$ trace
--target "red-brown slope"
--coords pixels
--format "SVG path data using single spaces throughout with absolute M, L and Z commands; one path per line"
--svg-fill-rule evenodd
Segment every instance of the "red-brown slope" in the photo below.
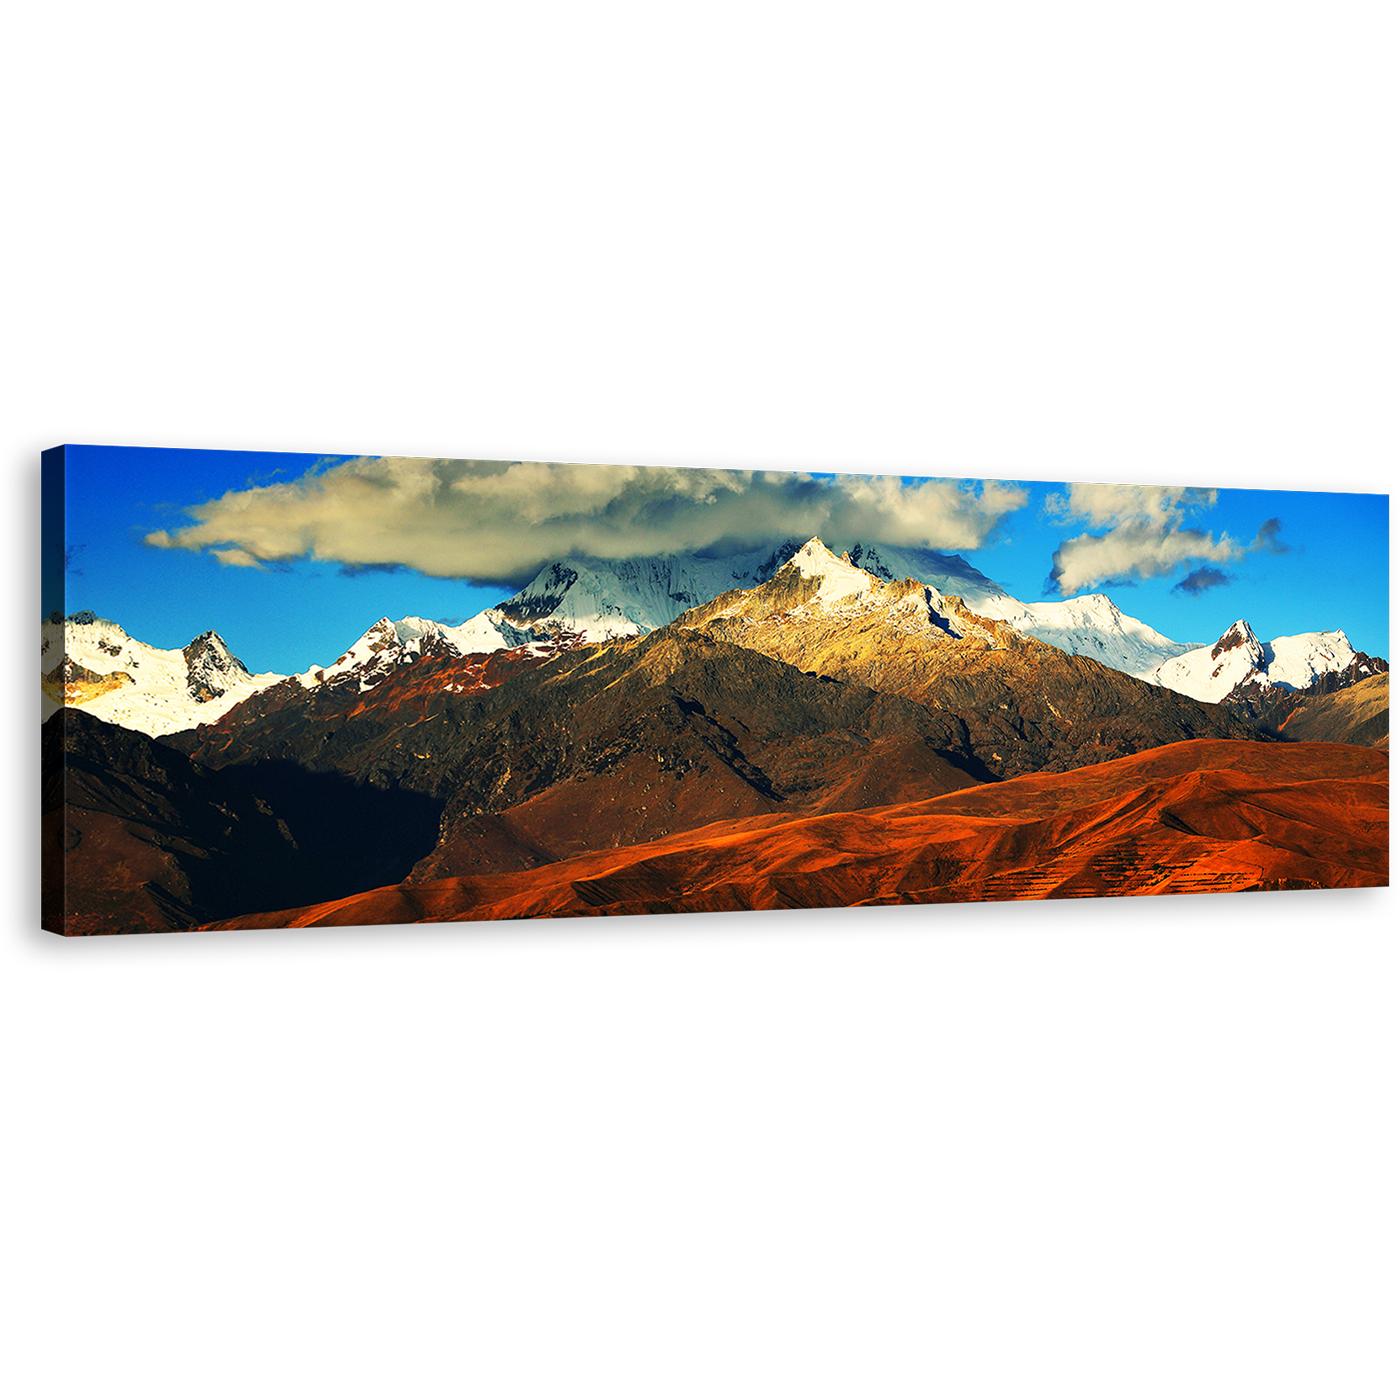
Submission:
M 439 844 L 415 866 L 410 880 L 421 884 L 448 876 L 526 869 L 602 849 L 630 848 L 657 836 L 772 814 L 780 821 L 815 813 L 876 807 L 952 791 L 975 781 L 926 744 L 895 735 L 871 739 L 837 733 L 769 745 L 728 716 L 714 716 L 716 730 L 728 740 L 742 735 L 756 764 L 747 770 L 698 757 L 701 767 L 690 768 L 687 756 L 675 761 L 668 732 L 658 725 L 653 744 L 630 752 L 625 744 L 602 772 L 580 773 L 498 813 L 448 811 Z M 765 786 L 770 776 L 783 784 L 787 794 Z
M 627 849 L 590 854 L 528 871 L 391 887 L 313 907 L 227 921 L 220 928 L 338 925 L 1004 899 L 1380 885 L 1388 884 L 1388 767 L 1385 753 L 1329 743 L 1269 747 L 1228 740 L 1194 740 L 1065 774 L 1033 775 L 909 804 L 790 820 L 774 815 L 715 825 Z

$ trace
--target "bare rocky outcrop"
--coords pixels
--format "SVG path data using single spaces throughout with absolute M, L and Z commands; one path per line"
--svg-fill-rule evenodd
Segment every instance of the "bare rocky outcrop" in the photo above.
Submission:
M 234 679 L 248 679 L 250 674 L 242 662 L 231 653 L 220 635 L 212 629 L 198 636 L 182 649 L 188 672 L 188 689 L 191 696 L 198 701 L 205 702 L 222 697 Z

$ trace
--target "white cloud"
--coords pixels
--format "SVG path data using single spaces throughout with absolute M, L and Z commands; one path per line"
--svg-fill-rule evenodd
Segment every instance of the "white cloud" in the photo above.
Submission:
M 1071 483 L 1067 495 L 1047 497 L 1046 512 L 1063 520 L 1082 520 L 1095 527 L 1107 527 L 1102 534 L 1087 532 L 1063 541 L 1054 553 L 1048 586 L 1066 597 L 1110 580 L 1157 577 L 1171 572 L 1186 561 L 1228 562 L 1242 557 L 1243 547 L 1226 534 L 1217 535 L 1183 524 L 1190 513 L 1214 506 L 1218 493 L 1213 489 L 1115 484 Z
M 1115 525 L 1133 520 L 1140 520 L 1162 525 L 1177 524 L 1187 511 L 1198 508 L 1208 508 L 1216 503 L 1219 493 L 1212 488 L 1173 487 L 1110 483 L 1069 483 L 1067 496 L 1048 496 L 1045 503 L 1045 512 L 1063 519 L 1083 519 L 1093 526 Z
M 821 479 L 802 473 L 402 458 L 361 458 L 292 481 L 255 486 L 186 509 L 195 524 L 146 536 L 152 547 L 211 551 L 224 564 L 247 567 L 308 556 L 353 567 L 403 565 L 434 576 L 517 583 L 550 559 L 575 554 L 622 558 L 677 551 L 735 551 L 789 536 L 847 542 L 861 539 L 950 550 L 973 549 L 984 543 L 1007 513 L 1025 504 L 1025 493 L 1013 484 L 930 479 L 906 485 L 897 477 L 845 476 Z

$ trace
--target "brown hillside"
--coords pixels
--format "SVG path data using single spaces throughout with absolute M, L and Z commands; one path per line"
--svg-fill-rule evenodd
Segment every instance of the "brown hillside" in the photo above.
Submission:
M 1386 885 L 1388 881 L 1388 768 L 1386 755 L 1365 748 L 1319 744 L 1276 746 L 1207 740 L 1186 742 L 1068 774 L 1034 775 L 908 804 L 790 820 L 774 815 L 708 827 L 627 849 L 590 854 L 532 870 L 387 888 L 329 903 L 226 921 L 214 927 L 239 928 L 422 922 L 619 914 Z
M 476 723 L 459 739 L 457 783 L 443 809 L 438 846 L 414 868 L 413 881 L 534 866 L 591 851 L 617 848 L 705 825 L 774 813 L 788 816 L 885 805 L 945 793 L 991 776 L 965 753 L 957 728 L 902 697 L 804 674 L 765 655 L 700 634 L 669 629 L 586 651 L 490 698 Z
M 1348 688 L 1330 694 L 1300 697 L 1292 707 L 1280 706 L 1276 720 L 1279 733 L 1287 739 L 1309 742 L 1332 742 L 1368 745 L 1383 749 L 1389 747 L 1388 700 L 1388 674 L 1380 674 L 1360 681 Z

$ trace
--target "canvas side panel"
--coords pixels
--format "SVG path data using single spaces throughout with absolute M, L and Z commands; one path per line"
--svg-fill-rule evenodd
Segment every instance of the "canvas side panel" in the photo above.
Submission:
M 61 667 L 64 655 L 62 621 L 66 613 L 66 449 L 61 446 L 42 452 L 41 584 L 41 670 L 47 692 L 41 692 L 41 703 L 47 712 L 56 696 L 61 702 Z M 41 721 L 41 924 L 45 930 L 60 934 L 66 933 L 66 878 L 64 841 L 65 745 L 63 741 L 64 711 L 60 706 Z

